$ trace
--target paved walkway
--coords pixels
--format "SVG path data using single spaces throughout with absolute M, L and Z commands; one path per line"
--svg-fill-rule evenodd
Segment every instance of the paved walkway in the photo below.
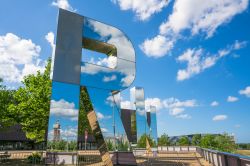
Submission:
M 201 157 L 198 153 L 193 152 L 185 152 L 187 153 L 179 152 L 172 152 L 170 153 L 161 153 L 156 156 L 158 157 L 153 157 L 152 155 L 140 157 L 137 157 L 137 162 L 139 166 L 180 166 L 213 166 L 210 164 Z

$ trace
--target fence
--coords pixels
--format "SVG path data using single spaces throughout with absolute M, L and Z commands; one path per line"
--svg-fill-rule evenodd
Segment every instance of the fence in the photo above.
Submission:
M 234 154 L 230 153 L 222 152 L 214 150 L 197 147 L 196 148 L 198 153 L 206 160 L 210 163 L 214 165 L 215 166 L 250 166 L 250 157 Z

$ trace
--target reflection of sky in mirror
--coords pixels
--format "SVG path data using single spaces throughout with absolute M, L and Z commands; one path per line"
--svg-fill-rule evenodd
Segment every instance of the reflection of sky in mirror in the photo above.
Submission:
M 71 84 L 61 83 L 53 81 L 52 86 L 52 94 L 51 98 L 50 115 L 48 133 L 48 139 L 51 140 L 53 139 L 53 126 L 58 120 L 61 126 L 61 139 L 67 140 L 76 140 L 77 138 L 78 115 L 79 105 L 79 97 L 80 93 L 79 90 L 79 86 Z
M 87 89 L 92 103 L 95 111 L 96 112 L 99 124 L 102 130 L 102 132 L 105 138 L 109 138 L 114 136 L 113 131 L 113 121 L 115 121 L 115 123 L 116 129 L 115 127 L 116 133 L 116 137 L 117 135 L 126 137 L 125 131 L 122 124 L 120 116 L 119 107 L 115 106 L 114 107 L 113 100 L 114 99 L 110 100 L 112 97 L 111 92 L 108 90 L 99 89 L 95 88 L 90 88 L 88 87 Z M 114 114 L 114 119 L 113 116 L 113 112 Z
M 124 34 L 123 32 L 116 28 L 102 23 L 85 17 L 84 21 L 83 36 L 89 38 L 93 39 L 107 43 L 114 45 L 117 49 L 117 57 L 122 59 L 130 61 L 135 62 L 135 52 L 131 42 L 129 40 Z
M 117 67 L 114 69 L 112 69 L 88 63 L 82 62 L 81 67 L 81 85 L 83 85 L 100 88 L 114 90 L 120 90 L 125 88 L 132 84 L 133 81 L 135 77 L 135 63 L 119 59 L 117 59 Z M 109 62 L 106 64 L 110 65 Z M 102 63 L 103 62 L 99 63 L 102 64 Z
M 93 51 L 91 52 L 83 49 L 82 53 L 81 74 L 81 85 L 113 90 L 122 90 L 131 85 L 135 77 L 135 53 L 132 44 L 128 39 L 121 31 L 116 28 L 102 23 L 88 18 L 84 18 L 83 38 L 88 38 L 107 43 L 112 45 L 116 47 L 117 53 L 117 57 L 113 56 L 107 56 L 105 57 L 101 54 Z

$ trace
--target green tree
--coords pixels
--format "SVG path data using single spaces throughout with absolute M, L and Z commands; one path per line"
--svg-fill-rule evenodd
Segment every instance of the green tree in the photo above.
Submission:
M 215 137 L 216 147 L 213 147 L 214 149 L 225 152 L 229 152 L 231 153 L 236 151 L 237 147 L 237 145 L 236 145 L 233 137 L 225 133 L 221 135 L 218 135 Z
M 201 141 L 201 134 L 196 134 L 192 137 L 192 141 L 191 144 L 195 146 L 199 146 Z
M 158 145 L 161 146 L 169 146 L 170 144 L 169 138 L 167 134 L 163 133 L 165 134 L 161 135 L 161 136 L 158 140 Z
M 51 90 L 50 69 L 51 61 L 49 60 L 44 72 L 42 74 L 39 70 L 36 75 L 30 75 L 26 76 L 22 82 L 23 86 L 18 89 L 14 94 L 14 102 L 8 106 L 9 115 L 15 117 L 16 122 L 22 125 L 22 130 L 26 133 L 26 137 L 35 141 L 38 142 L 44 141 L 46 131 L 48 122 L 50 103 Z
M 181 146 L 188 146 L 190 144 L 189 141 L 188 137 L 186 136 L 181 137 L 178 141 L 178 145 Z
M 205 135 L 201 138 L 200 146 L 204 148 L 207 148 L 214 149 L 215 146 L 216 148 L 217 144 L 215 141 L 215 135 L 207 134 Z
M 231 153 L 236 151 L 237 147 L 237 145 L 236 145 L 233 137 L 225 133 L 224 134 L 216 135 L 214 135 L 208 134 L 202 137 L 201 140 L 200 146 L 204 148 L 206 148 L 221 151 L 225 152 L 229 152 Z
M 115 150 L 115 146 L 111 140 L 107 140 L 106 143 L 109 151 L 114 151 Z
M 15 120 L 15 116 L 9 112 L 8 107 L 12 102 L 13 104 L 13 98 L 14 90 L 8 90 L 3 84 L 2 86 L 3 79 L 0 78 L 0 128 L 5 128 L 13 124 L 14 124 Z

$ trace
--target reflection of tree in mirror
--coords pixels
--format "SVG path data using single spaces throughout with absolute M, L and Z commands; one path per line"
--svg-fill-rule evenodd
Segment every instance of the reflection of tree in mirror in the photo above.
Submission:
M 151 147 L 156 145 L 155 141 L 153 141 L 153 139 L 149 136 L 145 134 L 143 134 L 140 138 L 137 143 L 137 147 L 140 148 L 146 148 L 146 138 L 147 138 Z
M 65 151 L 65 150 L 69 151 L 73 151 L 77 150 L 77 142 L 75 141 L 68 141 L 68 142 L 64 140 L 59 140 L 61 141 L 48 141 L 47 146 L 47 148 L 53 151 Z
M 86 90 L 84 87 L 82 87 L 80 93 L 80 103 L 79 118 L 78 131 L 79 135 L 84 135 L 86 129 L 89 132 L 87 133 L 92 133 L 92 132 L 87 116 L 87 110 L 93 110 L 93 108 L 90 100 Z

